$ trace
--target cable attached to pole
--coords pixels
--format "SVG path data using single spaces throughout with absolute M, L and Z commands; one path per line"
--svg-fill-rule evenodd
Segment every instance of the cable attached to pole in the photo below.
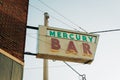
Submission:
M 72 67 L 67 63 L 64 61 L 64 63 L 76 73 L 80 76 L 83 76 L 78 72 Z
M 110 29 L 112 30 L 108 30 L 100 31 L 90 32 L 90 34 L 99 33 L 111 32 L 116 31 L 120 31 L 120 29 Z
M 76 73 L 83 78 L 82 79 L 82 80 L 86 80 L 86 75 L 84 74 L 82 75 L 78 72 L 72 67 L 67 63 L 64 61 L 64 63 Z

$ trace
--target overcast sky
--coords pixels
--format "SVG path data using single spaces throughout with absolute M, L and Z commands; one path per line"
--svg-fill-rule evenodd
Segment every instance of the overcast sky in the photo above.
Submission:
M 62 28 L 69 29 L 73 30 L 76 29 L 80 31 L 84 31 L 82 30 L 76 26 L 82 27 L 85 31 L 90 32 L 101 31 L 115 29 L 120 29 L 120 1 L 118 0 L 68 0 L 29 0 L 30 2 L 28 14 L 28 21 L 27 25 L 38 27 L 38 25 L 43 25 L 44 23 L 44 12 L 48 12 L 50 16 L 49 22 L 49 26 Z M 69 64 L 81 74 L 86 74 L 86 76 L 87 80 L 119 80 L 120 78 L 119 73 L 120 75 L 120 62 L 119 64 L 120 58 L 120 36 L 120 31 L 115 31 L 117 32 L 98 33 L 100 36 L 96 52 L 94 61 L 90 65 L 78 63 L 68 62 Z M 80 80 L 81 78 L 65 64 L 61 61 L 55 61 L 49 60 L 49 80 Z M 36 57 L 32 56 L 28 56 L 26 55 L 25 57 L 24 78 L 23 80 L 43 80 L 43 59 L 37 59 Z M 37 39 L 38 41 L 37 35 L 37 31 L 28 29 L 27 28 L 26 47 L 25 51 L 28 52 L 37 53 Z M 62 14 L 62 16 L 61 17 L 58 13 Z M 70 21 L 66 20 L 69 19 Z M 76 24 L 77 26 L 73 25 Z M 54 9 L 55 11 L 52 10 Z

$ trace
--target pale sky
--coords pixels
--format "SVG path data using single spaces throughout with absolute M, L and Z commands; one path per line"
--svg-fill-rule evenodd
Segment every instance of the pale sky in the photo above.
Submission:
M 38 25 L 43 25 L 44 23 L 44 12 L 48 12 L 50 16 L 49 22 L 49 26 L 62 28 L 75 30 L 74 29 L 74 28 L 79 30 L 82 31 L 77 27 L 58 14 L 54 11 L 50 9 L 51 8 L 55 10 L 71 21 L 75 24 L 81 27 L 87 31 L 87 32 L 91 32 L 107 30 L 116 29 L 120 29 L 120 1 L 118 0 L 98 0 L 100 1 L 94 0 L 29 0 L 30 2 L 28 16 L 28 21 L 27 25 L 38 27 Z M 120 78 L 119 73 L 120 75 L 120 62 L 119 64 L 120 58 L 120 43 L 119 45 L 120 37 L 119 38 L 120 31 L 115 31 L 117 32 L 97 33 L 100 35 L 98 44 L 94 60 L 90 65 L 78 63 L 68 62 L 69 64 L 81 74 L 86 74 L 86 79 L 89 80 L 119 80 Z M 49 80 L 80 80 L 81 78 L 73 71 L 66 65 L 61 61 L 55 61 L 49 60 Z M 39 59 L 33 56 L 30 56 L 26 55 L 25 58 L 25 62 L 23 80 L 43 80 L 43 59 Z M 37 35 L 37 31 L 28 29 L 27 30 L 26 47 L 25 52 L 28 52 L 37 53 L 37 39 L 38 41 Z M 47 6 L 46 7 L 43 3 L 39 2 L 42 1 L 46 4 L 49 5 Z M 61 23 L 64 22 L 65 24 Z

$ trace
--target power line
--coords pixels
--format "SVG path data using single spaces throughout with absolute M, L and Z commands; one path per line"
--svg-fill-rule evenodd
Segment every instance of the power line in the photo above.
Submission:
M 53 11 L 68 21 L 77 27 L 85 32 L 88 32 L 86 30 L 79 26 L 69 19 L 61 14 L 61 13 L 52 8 L 42 1 L 41 0 L 37 0 L 40 2 Z
M 61 14 L 54 9 L 50 7 L 42 1 L 40 0 L 38 0 L 52 10 L 64 18 L 68 21 L 75 25 L 73 22 Z M 120 31 L 120 29 L 114 29 L 110 30 L 106 30 L 100 31 L 90 32 L 90 34 L 98 33 L 102 33 L 111 32 Z M 68 24 L 52 16 L 50 17 L 52 17 L 58 21 L 68 26 L 72 26 Z M 30 6 L 31 6 L 39 11 L 41 11 L 43 13 L 45 12 L 36 7 L 30 4 Z M 72 28 L 77 31 L 79 31 L 75 28 L 71 27 Z M 76 26 L 77 26 L 77 25 L 76 24 Z M 84 30 L 83 29 L 83 31 L 84 31 Z M 86 32 L 86 31 L 85 30 L 85 32 Z
M 52 16 L 50 17 L 52 17 L 58 21 L 70 27 L 79 32 L 80 32 L 80 31 L 68 24 Z
M 98 33 L 102 33 L 111 32 L 120 31 L 120 29 L 113 29 L 109 30 L 105 30 L 101 31 L 89 32 L 91 34 Z M 77 29 L 72 27 L 72 26 L 56 18 L 52 16 L 50 17 L 52 17 L 58 21 L 68 26 L 71 26 L 71 28 L 72 28 L 77 31 L 79 31 Z M 45 12 L 36 7 L 30 4 L 28 4 L 37 10 L 42 12 L 43 13 Z M 33 27 L 34 28 L 33 26 L 29 26 L 31 27 L 27 26 L 27 28 Z M 36 28 L 36 27 L 35 26 L 35 28 Z
M 30 6 L 43 13 L 45 12 L 43 11 L 38 8 L 34 6 L 29 3 Z
M 109 30 L 105 30 L 101 31 L 90 32 L 89 34 L 99 33 L 103 33 L 110 32 L 120 31 L 120 29 L 113 29 Z M 32 29 L 38 29 L 38 27 L 31 26 L 27 26 L 27 28 Z
M 66 23 L 59 19 L 58 19 L 51 15 L 51 17 L 57 21 L 61 22 L 61 23 L 66 25 L 70 27 L 79 32 L 79 30 L 78 30 L 72 26 Z M 43 13 L 45 12 L 36 7 L 30 4 L 29 3 L 30 6 Z
M 72 67 L 68 64 L 69 63 L 63 62 L 76 73 L 80 76 L 83 76 Z
M 82 80 L 86 80 L 86 75 L 84 74 L 82 75 L 71 66 L 67 63 L 64 61 L 65 64 L 70 68 L 77 74 L 82 77 Z
M 112 30 L 108 30 L 100 31 L 90 32 L 90 34 L 97 33 L 102 33 L 111 32 L 120 31 L 120 29 L 110 29 Z

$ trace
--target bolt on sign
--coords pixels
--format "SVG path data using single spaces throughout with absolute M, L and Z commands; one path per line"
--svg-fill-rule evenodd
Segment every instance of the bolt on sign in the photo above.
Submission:
M 98 41 L 98 39 L 99 35 L 94 34 L 90 34 L 82 32 L 78 32 L 70 30 L 60 29 L 62 28 L 57 28 L 41 26 L 39 27 L 38 38 L 38 52 L 37 57 L 40 58 L 50 59 L 57 60 L 68 61 L 75 62 L 86 63 L 88 64 L 92 62 L 94 58 L 95 54 Z

